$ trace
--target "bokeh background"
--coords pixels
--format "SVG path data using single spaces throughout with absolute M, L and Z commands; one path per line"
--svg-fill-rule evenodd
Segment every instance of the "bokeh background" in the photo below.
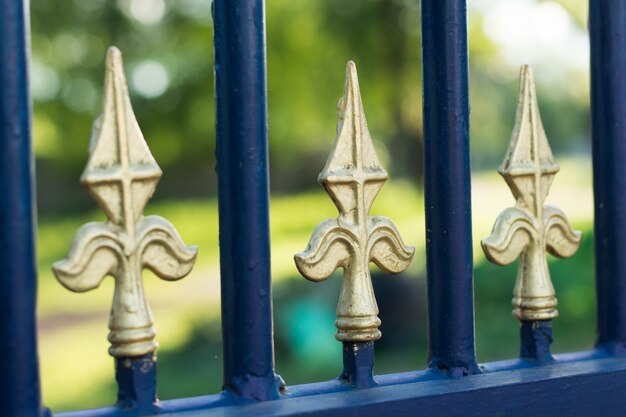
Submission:
M 143 274 L 159 334 L 159 391 L 161 399 L 216 393 L 221 387 L 218 220 L 216 196 L 212 28 L 210 0 L 31 0 L 32 82 L 39 221 L 39 334 L 43 394 L 46 405 L 57 411 L 113 404 L 115 396 L 113 361 L 106 353 L 107 318 L 112 296 L 112 280 L 107 278 L 99 289 L 82 295 L 65 291 L 50 273 L 51 263 L 64 257 L 79 225 L 105 218 L 78 181 L 86 162 L 92 120 L 101 112 L 104 55 L 108 45 L 117 45 L 124 54 L 132 101 L 141 128 L 164 174 L 147 212 L 171 219 L 187 243 L 200 245 L 196 269 L 181 282 L 164 282 L 147 272 Z M 379 157 L 391 176 L 371 211 L 393 219 L 407 244 L 417 247 L 414 263 L 402 276 L 373 275 L 385 336 L 377 344 L 376 372 L 381 373 L 423 369 L 427 362 L 422 149 L 420 11 L 419 0 L 266 0 L 273 287 L 275 314 L 276 368 L 289 385 L 333 378 L 341 371 L 341 345 L 334 340 L 334 313 L 341 275 L 315 285 L 300 278 L 292 261 L 293 254 L 304 249 L 317 222 L 337 214 L 332 202 L 315 181 L 334 140 L 337 101 L 343 92 L 345 62 L 353 59 L 358 67 L 365 111 Z M 560 317 L 554 322 L 555 352 L 589 349 L 594 343 L 594 305 L 588 59 L 585 0 L 469 0 L 470 92 L 477 352 L 480 362 L 516 357 L 518 349 L 518 325 L 509 310 L 516 265 L 504 268 L 488 265 L 479 246 L 500 211 L 514 203 L 509 190 L 496 173 L 510 138 L 517 100 L 519 66 L 533 64 L 544 127 L 561 168 L 548 200 L 561 206 L 584 236 L 581 250 L 571 259 L 549 262 L 560 303 Z

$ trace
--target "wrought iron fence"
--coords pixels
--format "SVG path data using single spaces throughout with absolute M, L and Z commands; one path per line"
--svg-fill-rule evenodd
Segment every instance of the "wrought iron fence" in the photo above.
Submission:
M 520 321 L 520 358 L 478 365 L 475 355 L 472 238 L 470 209 L 469 128 L 466 13 L 464 0 L 422 0 L 422 21 L 424 92 L 426 237 L 429 325 L 429 361 L 425 370 L 374 376 L 374 343 L 380 338 L 378 308 L 368 272 L 371 261 L 389 274 L 403 271 L 412 260 L 414 249 L 405 245 L 390 219 L 369 216 L 369 208 L 388 176 L 377 157 L 367 126 L 354 63 L 347 64 L 345 91 L 338 107 L 337 137 L 318 180 L 338 208 L 338 217 L 320 222 L 305 250 L 295 256 L 296 266 L 307 279 L 321 282 L 339 267 L 344 273 L 337 311 L 337 340 L 343 343 L 343 372 L 336 380 L 289 387 L 274 371 L 270 261 L 264 12 L 264 0 L 217 0 L 213 1 L 217 114 L 217 141 L 224 376 L 221 394 L 159 402 L 156 395 L 156 340 L 149 304 L 142 290 L 141 270 L 148 268 L 165 280 L 181 279 L 191 270 L 198 248 L 184 244 L 173 225 L 159 216 L 143 217 L 143 210 L 162 174 L 137 125 L 127 91 L 121 52 L 111 47 L 107 56 L 103 115 L 95 122 L 90 158 L 81 180 L 108 216 L 105 223 L 87 223 L 77 233 L 67 258 L 55 264 L 54 272 L 64 287 L 79 292 L 94 289 L 107 274 L 113 276 L 116 284 L 109 325 L 110 354 L 114 357 L 119 401 L 112 407 L 58 414 L 66 417 L 132 415 L 228 416 L 419 415 L 623 415 L 626 410 L 626 269 L 622 254 L 626 251 L 625 173 L 626 134 L 626 5 L 616 0 L 589 1 L 591 62 L 598 338 L 594 350 L 554 356 L 550 351 L 552 320 L 559 314 L 546 260 L 546 251 L 562 258 L 574 255 L 581 233 L 572 230 L 563 211 L 543 203 L 558 168 L 542 126 L 530 67 L 522 67 L 517 115 L 510 146 L 499 171 L 516 199 L 515 206 L 504 210 L 481 245 L 489 261 L 505 265 L 518 259 L 518 272 L 513 294 L 513 313 Z M 2 0 L 0 11 L 0 147 L 0 243 L 0 411 L 5 416 L 50 416 L 40 400 L 35 312 L 36 285 L 34 204 L 28 75 L 28 2 Z

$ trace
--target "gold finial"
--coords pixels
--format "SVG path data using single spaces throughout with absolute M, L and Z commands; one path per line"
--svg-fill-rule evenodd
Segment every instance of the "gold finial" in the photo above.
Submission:
M 54 263 L 53 272 L 64 287 L 75 292 L 84 292 L 98 287 L 104 276 L 111 275 L 115 280 L 115 289 L 109 324 L 110 355 L 117 357 L 134 357 L 154 352 L 158 345 L 154 340 L 156 334 L 150 309 L 143 291 L 142 270 L 147 267 L 164 280 L 176 280 L 184 277 L 191 271 L 197 254 L 197 246 L 186 246 L 172 224 L 164 218 L 156 216 L 143 217 L 143 209 L 153 193 L 162 173 L 150 152 L 137 123 L 130 103 L 120 50 L 112 46 L 107 52 L 103 114 L 95 122 L 90 147 L 90 157 L 81 180 L 109 218 L 106 223 L 87 223 L 79 229 L 73 241 L 67 259 Z
M 414 248 L 405 246 L 398 231 L 389 219 L 379 216 L 369 217 L 369 210 L 378 192 L 388 177 L 386 171 L 381 167 L 370 137 L 362 106 L 355 64 L 348 61 L 344 95 L 338 105 L 337 135 L 330 155 L 318 179 L 335 204 L 339 212 L 338 219 L 326 219 L 316 227 L 305 251 L 295 255 L 296 265 L 303 276 L 312 281 L 321 281 L 327 278 L 339 267 L 344 267 L 344 276 L 337 311 L 337 339 L 341 341 L 372 341 L 380 338 L 378 311 L 368 266 L 371 261 L 387 273 L 400 273 L 408 267 L 413 257 Z
M 503 211 L 497 219 L 490 236 L 481 242 L 483 250 L 489 260 L 498 265 L 509 264 L 519 257 L 517 277 L 512 300 L 513 314 L 521 320 L 546 320 L 558 316 L 557 301 L 548 268 L 545 250 L 555 256 L 563 258 L 572 256 L 578 249 L 582 233 L 572 229 L 564 213 L 558 207 L 543 204 L 553 179 L 559 168 L 553 157 L 539 114 L 532 71 L 527 65 L 521 68 L 520 92 L 515 125 L 507 154 L 498 171 L 506 181 L 516 200 L 516 205 Z

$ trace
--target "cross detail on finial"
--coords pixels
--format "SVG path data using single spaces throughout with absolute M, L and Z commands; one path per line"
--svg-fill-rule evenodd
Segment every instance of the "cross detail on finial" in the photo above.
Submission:
M 305 251 L 295 255 L 296 265 L 303 276 L 312 281 L 326 280 L 339 266 L 345 270 L 337 310 L 337 339 L 346 342 L 351 341 L 356 342 L 373 341 L 380 338 L 378 311 L 369 270 L 369 263 L 373 262 L 386 273 L 400 273 L 408 267 L 413 257 L 414 248 L 405 246 L 396 228 L 390 220 L 381 216 L 369 217 L 369 211 L 378 192 L 388 177 L 386 171 L 381 167 L 369 133 L 362 106 L 355 64 L 348 61 L 346 72 L 345 91 L 338 105 L 337 135 L 330 155 L 318 179 L 333 201 L 339 212 L 338 218 L 325 220 L 316 227 Z
M 521 68 L 520 92 L 515 125 L 509 147 L 503 162 L 498 171 L 506 181 L 516 200 L 515 206 L 504 210 L 498 217 L 490 235 L 480 243 L 489 261 L 499 265 L 509 264 L 519 257 L 517 277 L 512 300 L 513 314 L 521 320 L 547 320 L 558 316 L 557 301 L 548 268 L 546 250 L 553 255 L 563 258 L 572 256 L 579 248 L 581 233 L 572 229 L 564 213 L 557 207 L 544 204 L 553 179 L 559 168 L 553 157 L 539 114 L 532 71 L 527 65 Z
M 53 271 L 62 285 L 74 292 L 84 292 L 98 287 L 104 276 L 111 275 L 116 281 L 109 323 L 110 332 L 108 338 L 111 345 L 109 352 L 114 357 L 135 357 L 154 352 L 158 346 L 151 312 L 143 290 L 142 269 L 148 268 L 161 278 L 167 280 L 176 280 L 184 277 L 191 271 L 197 254 L 197 246 L 186 246 L 172 224 L 160 216 L 143 216 L 144 207 L 154 191 L 162 173 L 150 152 L 137 123 L 131 105 L 120 51 L 112 46 L 107 52 L 103 114 L 95 121 L 90 148 L 90 157 L 81 180 L 107 215 L 108 221 L 104 223 L 87 223 L 78 230 L 70 249 L 68 258 L 53 264 Z

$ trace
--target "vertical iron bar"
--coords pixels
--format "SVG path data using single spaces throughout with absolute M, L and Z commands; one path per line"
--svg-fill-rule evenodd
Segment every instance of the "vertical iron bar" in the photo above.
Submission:
M 270 265 L 268 150 L 267 143 L 267 100 L 265 44 L 265 13 L 263 0 L 213 0 L 217 116 L 217 157 L 222 304 L 222 322 L 224 354 L 224 389 L 238 398 L 246 400 L 265 400 L 278 398 L 280 382 L 274 371 L 273 334 Z
M 375 386 L 376 383 L 373 377 L 374 359 L 374 341 L 366 342 L 342 342 L 343 358 L 343 370 L 339 379 L 354 388 L 366 388 Z
M 425 163 L 424 168 L 425 194 L 427 275 L 429 315 L 429 366 L 434 369 L 440 369 L 452 375 L 460 375 L 478 372 L 475 356 L 474 328 L 473 284 L 469 141 L 468 58 L 467 45 L 466 0 L 422 0 L 423 102 L 425 149 Z
M 0 343 L 0 407 L 2 415 L 15 416 L 38 416 L 42 415 L 37 352 L 36 315 L 35 208 L 33 181 L 33 158 L 31 150 L 31 108 L 28 77 L 28 1 L 2 0 L 0 4 L 0 86 Z
M 591 100 L 593 165 L 595 216 L 595 241 L 598 330 L 597 345 L 607 348 L 614 352 L 626 353 L 626 263 L 623 258 L 626 251 L 626 167 L 626 71 L 626 5 L 623 1 L 601 0 L 589 0 L 589 25 L 591 48 Z
M 118 386 L 118 393 L 116 406 L 124 411 L 132 411 L 139 415 L 149 415 L 158 414 L 160 406 L 157 396 L 157 368 L 156 357 L 154 353 L 150 353 L 136 357 L 123 357 L 115 358 L 115 375 Z
M 520 327 L 520 337 L 521 341 L 520 352 L 520 358 L 537 362 L 538 363 L 544 363 L 553 361 L 554 359 L 551 353 L 550 345 L 553 341 L 552 330 L 552 320 L 521 320 Z

